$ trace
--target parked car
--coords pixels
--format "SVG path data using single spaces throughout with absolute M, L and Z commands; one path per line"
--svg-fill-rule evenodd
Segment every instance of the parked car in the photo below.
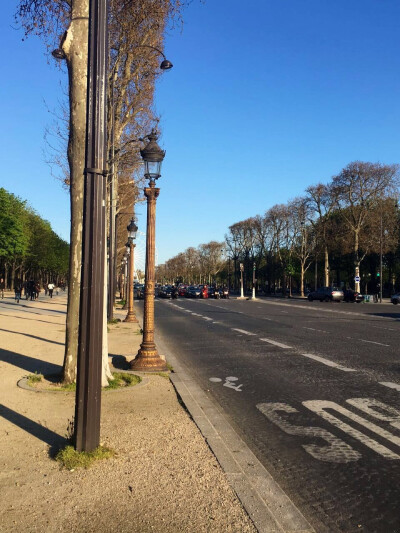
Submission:
M 391 296 L 391 303 L 392 303 L 396 305 L 400 303 L 400 293 L 396 293 Z
M 360 303 L 364 300 L 364 296 L 358 292 L 351 289 L 348 289 L 344 291 L 344 298 L 343 298 L 345 302 L 353 302 Z
M 335 287 L 321 287 L 314 291 L 310 292 L 308 296 L 309 301 L 317 300 L 324 301 L 340 301 L 344 299 L 344 294 L 342 290 Z
M 199 287 L 195 286 L 191 286 L 187 288 L 185 296 L 189 298 L 200 298 L 201 294 L 201 290 Z

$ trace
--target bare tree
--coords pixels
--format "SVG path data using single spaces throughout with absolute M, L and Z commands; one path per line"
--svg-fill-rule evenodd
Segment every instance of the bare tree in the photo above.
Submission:
M 360 264 L 369 250 L 367 246 L 360 254 L 360 238 L 361 232 L 367 222 L 370 211 L 378 205 L 382 198 L 393 195 L 398 186 L 399 178 L 399 165 L 383 165 L 379 163 L 362 162 L 356 161 L 344 168 L 341 173 L 334 177 L 332 184 L 338 199 L 340 209 L 345 222 L 352 234 L 355 272 L 355 290 L 360 292 L 360 283 L 359 279 L 360 273 Z

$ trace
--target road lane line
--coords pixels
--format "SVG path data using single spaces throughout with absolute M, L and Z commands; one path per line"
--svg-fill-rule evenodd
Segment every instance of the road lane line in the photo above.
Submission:
M 378 383 L 389 388 L 396 390 L 400 392 L 400 384 L 389 382 L 380 382 Z
M 313 331 L 325 333 L 329 333 L 328 331 L 314 328 L 308 327 L 303 327 L 303 329 L 311 330 Z
M 341 365 L 332 361 L 316 355 L 312 354 L 302 353 L 301 355 L 308 358 L 315 360 L 324 364 L 331 367 L 336 368 L 345 372 L 356 372 L 356 370 L 354 369 L 348 368 Z
M 259 340 L 273 345 L 284 349 L 292 349 L 292 347 L 276 341 L 270 339 L 264 338 L 260 338 Z
M 374 344 L 383 346 L 390 347 L 390 345 L 385 344 L 373 341 L 371 341 L 363 339 L 359 339 L 360 341 Z
M 250 332 L 248 332 L 248 331 L 236 328 L 231 328 L 231 330 L 236 331 L 243 334 L 247 335 L 254 336 L 257 334 Z

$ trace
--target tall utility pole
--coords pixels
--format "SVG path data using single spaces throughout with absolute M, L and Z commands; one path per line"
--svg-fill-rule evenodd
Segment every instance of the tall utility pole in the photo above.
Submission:
M 80 301 L 78 356 L 74 438 L 76 450 L 90 452 L 100 445 L 100 416 L 103 324 L 105 248 L 106 162 L 106 126 L 107 46 L 108 42 L 107 31 L 107 0 L 90 0 L 89 9 L 88 68 L 87 89 L 87 115 L 83 226 L 82 271 Z

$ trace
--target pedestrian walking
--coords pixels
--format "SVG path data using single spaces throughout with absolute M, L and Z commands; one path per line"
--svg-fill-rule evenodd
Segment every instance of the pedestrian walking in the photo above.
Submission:
M 18 279 L 15 283 L 14 288 L 15 295 L 15 299 L 18 305 L 21 298 L 22 286 L 21 282 Z
M 5 299 L 4 298 L 5 282 L 3 278 L 0 278 L 0 291 L 1 299 Z
M 53 292 L 55 285 L 51 282 L 50 282 L 47 287 L 48 289 L 50 298 L 54 297 L 53 296 Z

